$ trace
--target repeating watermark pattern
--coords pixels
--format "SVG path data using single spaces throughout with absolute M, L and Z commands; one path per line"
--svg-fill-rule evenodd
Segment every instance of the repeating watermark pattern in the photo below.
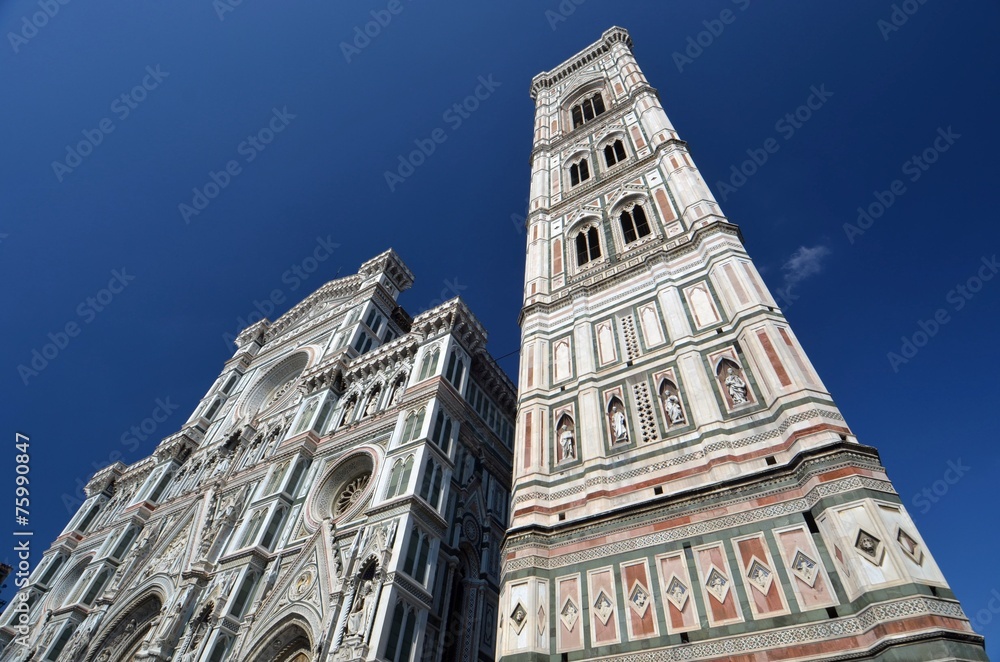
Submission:
M 685 66 L 691 64 L 705 52 L 723 33 L 726 27 L 734 23 L 738 15 L 732 9 L 726 8 L 719 13 L 718 18 L 702 20 L 702 24 L 705 29 L 692 36 L 687 36 L 685 52 L 674 51 L 672 57 L 679 73 L 683 73 Z M 741 11 L 745 11 L 751 4 L 751 0 L 731 0 Z
M 728 181 L 717 180 L 716 188 L 721 197 L 721 201 L 725 202 L 731 194 L 735 193 L 746 184 L 749 178 L 756 174 L 781 147 L 781 143 L 774 137 L 768 137 L 759 148 L 749 148 L 745 151 L 749 158 L 738 165 L 731 165 Z M 822 108 L 834 94 L 826 88 L 825 84 L 811 86 L 809 95 L 804 103 L 777 120 L 773 129 L 786 141 L 790 140 L 813 116 L 815 112 Z
M 857 207 L 858 217 L 854 224 L 844 223 L 843 228 L 849 242 L 853 244 L 858 236 L 863 235 L 903 195 L 908 191 L 903 179 L 896 178 L 885 190 L 873 192 L 874 201 L 865 206 Z M 902 174 L 912 183 L 917 182 L 938 160 L 943 153 L 949 150 L 961 136 L 953 131 L 952 127 L 948 125 L 947 129 L 937 128 L 937 135 L 930 146 L 906 160 L 901 166 Z
M 997 614 L 1000 614 L 1000 592 L 995 588 L 991 590 L 990 599 L 985 608 L 976 611 L 975 615 L 970 618 L 970 624 L 975 631 L 982 633 L 992 622 Z
M 351 41 L 344 41 L 340 42 L 340 48 L 345 60 L 348 64 L 365 49 L 387 28 L 394 18 L 404 11 L 405 6 L 401 0 L 389 0 L 384 9 L 371 10 L 369 15 L 373 18 L 362 25 L 355 26 Z
M 55 332 L 49 332 L 46 337 L 47 341 L 32 350 L 29 362 L 17 365 L 17 372 L 25 386 L 32 378 L 36 377 L 56 359 L 69 345 L 72 339 L 78 337 L 85 326 L 93 322 L 136 277 L 122 268 L 112 270 L 108 285 L 80 302 L 75 309 L 76 314 L 80 321 L 72 319 Z
M 13 533 L 17 541 L 14 546 L 14 552 L 17 558 L 17 565 L 14 571 L 15 585 L 19 590 L 26 586 L 31 572 L 31 538 L 34 532 L 30 528 L 30 437 L 21 433 L 15 433 L 15 522 Z M 20 636 L 28 634 L 28 619 L 30 608 L 28 601 L 29 593 L 21 590 L 15 597 L 15 603 L 11 608 L 18 617 L 13 621 Z
M 104 139 L 116 129 L 115 121 L 110 117 L 104 117 L 98 122 L 96 127 L 82 130 L 83 139 L 74 144 L 66 144 L 66 156 L 60 160 L 54 160 L 51 165 L 55 176 L 60 183 L 89 157 L 98 146 L 103 143 Z M 139 105 L 148 98 L 149 93 L 156 89 L 170 74 L 160 69 L 161 65 L 149 65 L 145 68 L 146 74 L 139 83 L 113 100 L 110 105 L 110 111 L 121 121 L 126 120 Z
M 511 221 L 513 231 L 517 234 L 522 235 L 526 233 L 526 225 L 528 209 L 530 205 L 530 197 L 525 197 L 525 213 L 512 213 L 510 216 L 510 223 Z
M 544 16 L 552 30 L 555 31 L 561 23 L 567 21 L 570 16 L 573 15 L 578 7 L 586 2 L 586 0 L 561 0 L 555 10 L 550 9 L 545 11 Z
M 418 310 L 417 315 L 436 307 L 455 297 L 460 296 L 461 292 L 468 289 L 466 285 L 461 285 L 458 281 L 457 275 L 451 282 L 447 279 L 443 280 L 444 286 L 437 299 L 433 300 L 425 307 Z
M 279 306 L 285 303 L 289 294 L 298 290 L 307 279 L 318 270 L 319 265 L 326 261 L 341 244 L 332 241 L 330 235 L 326 237 L 316 237 L 316 245 L 310 254 L 284 271 L 281 276 L 281 282 L 285 287 L 272 289 L 267 298 L 262 301 L 253 300 L 253 310 L 245 316 L 236 318 L 236 333 L 224 332 L 222 338 L 227 348 L 231 349 L 236 339 L 244 329 L 267 317 L 276 311 Z
M 218 171 L 209 171 L 208 180 L 202 186 L 193 188 L 191 203 L 180 203 L 177 208 L 185 224 L 190 224 L 192 218 L 200 215 L 222 191 L 228 187 L 243 171 L 243 165 L 238 159 L 231 159 Z M 252 163 L 297 116 L 289 112 L 286 105 L 280 110 L 273 107 L 271 116 L 266 125 L 253 134 L 249 135 L 236 146 L 236 153 L 243 157 L 244 164 Z
M 908 364 L 940 331 L 942 327 L 953 320 L 948 308 L 943 307 L 938 309 L 927 319 L 921 319 L 916 322 L 917 329 L 910 334 L 901 337 L 901 344 L 898 352 L 893 351 L 887 352 L 887 359 L 894 373 L 898 373 L 902 365 Z M 997 255 L 990 257 L 981 257 L 981 263 L 976 272 L 962 283 L 949 290 L 945 298 L 953 313 L 960 311 L 983 289 L 985 283 L 993 280 L 1000 268 Z
M 875 23 L 885 41 L 888 41 L 890 36 L 895 32 L 899 31 L 920 8 L 922 5 L 926 4 L 927 0 L 905 0 L 901 3 L 891 5 L 891 9 L 888 18 L 881 18 Z
M 812 247 L 800 246 L 785 262 L 782 266 L 783 278 L 783 286 L 776 288 L 775 299 L 782 308 L 788 308 L 801 297 L 792 291 L 803 281 L 822 272 L 822 261 L 831 253 L 830 249 L 822 245 Z
M 154 406 L 149 415 L 136 424 L 131 426 L 122 433 L 119 440 L 121 445 L 129 453 L 134 453 L 140 448 L 141 444 L 151 438 L 170 417 L 180 408 L 178 404 L 172 402 L 170 397 L 155 399 Z M 113 449 L 103 461 L 93 461 L 91 465 L 93 472 L 77 476 L 75 483 L 76 487 L 74 494 L 63 493 L 62 500 L 68 514 L 73 515 L 86 499 L 85 487 L 94 473 L 118 461 L 127 461 L 128 456 L 119 449 Z
M 237 8 L 243 4 L 243 0 L 213 0 L 212 5 L 220 21 L 220 22 L 225 20 L 227 14 L 234 12 Z
M 28 15 L 22 16 L 20 29 L 16 32 L 8 32 L 8 39 L 15 54 L 19 53 L 21 48 L 37 35 L 59 12 L 62 6 L 69 4 L 70 0 L 38 0 L 37 5 L 40 10 Z
M 431 131 L 428 138 L 418 138 L 413 141 L 417 148 L 407 154 L 398 154 L 398 164 L 395 170 L 385 170 L 384 177 L 390 192 L 395 192 L 397 186 L 407 180 L 436 150 L 438 146 L 446 142 L 450 134 L 443 128 L 439 127 Z M 481 103 L 489 98 L 501 84 L 493 79 L 493 74 L 478 77 L 479 83 L 471 94 L 461 101 L 452 105 L 442 113 L 442 120 L 452 132 L 457 131 L 472 114 L 479 109 Z
M 933 481 L 930 486 L 924 488 L 914 496 L 912 501 L 915 507 L 919 508 L 922 514 L 928 513 L 934 504 L 938 503 L 972 468 L 963 463 L 962 458 L 947 461 L 947 468 L 940 479 Z

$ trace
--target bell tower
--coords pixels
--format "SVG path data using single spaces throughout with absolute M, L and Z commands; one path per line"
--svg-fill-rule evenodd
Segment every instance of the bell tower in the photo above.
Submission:
M 745 250 L 739 229 L 722 211 L 634 57 L 629 33 L 616 26 L 587 48 L 531 81 L 536 105 L 529 208 L 511 522 L 504 546 L 497 657 L 508 660 L 565 659 L 765 660 L 770 659 L 985 660 L 982 637 L 975 634 L 882 466 L 877 452 L 854 437 Z

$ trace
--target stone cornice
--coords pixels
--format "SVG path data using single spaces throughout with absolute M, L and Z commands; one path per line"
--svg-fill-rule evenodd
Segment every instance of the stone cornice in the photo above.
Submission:
M 532 79 L 530 91 L 531 99 L 536 99 L 540 90 L 546 89 L 575 72 L 582 67 L 610 52 L 614 44 L 622 43 L 631 51 L 633 43 L 626 29 L 614 26 L 603 33 L 600 39 L 551 70 L 539 73 Z

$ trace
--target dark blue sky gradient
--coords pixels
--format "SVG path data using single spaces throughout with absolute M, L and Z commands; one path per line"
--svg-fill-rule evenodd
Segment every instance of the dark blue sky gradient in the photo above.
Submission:
M 63 499 L 116 451 L 134 461 L 179 427 L 233 351 L 224 340 L 276 288 L 286 297 L 272 319 L 322 284 L 391 246 L 398 250 L 418 278 L 401 300 L 412 314 L 459 293 L 491 333 L 490 348 L 510 374 L 516 371 L 525 238 L 510 220 L 525 211 L 533 119 L 529 80 L 596 40 L 612 24 L 631 30 L 637 58 L 728 216 L 742 227 L 748 249 L 773 289 L 786 285 L 784 263 L 801 247 L 826 247 L 820 273 L 796 283 L 786 314 L 861 442 L 876 446 L 944 572 L 972 615 L 986 607 L 1000 579 L 992 563 L 1000 536 L 996 528 L 998 355 L 1000 277 L 987 283 L 958 311 L 948 291 L 977 273 L 982 258 L 1000 253 L 995 211 L 998 77 L 996 2 L 929 0 L 886 40 L 876 23 L 892 13 L 891 2 L 585 1 L 553 29 L 546 11 L 559 11 L 558 2 L 401 2 L 402 10 L 348 64 L 340 46 L 389 2 L 355 3 L 245 0 L 220 20 L 211 0 L 142 1 L 99 6 L 73 0 L 15 52 L 8 35 L 39 7 L 31 0 L 0 4 L 3 155 L 0 165 L 0 258 L 4 341 L 2 431 L 11 443 L 0 457 L 4 476 L 13 477 L 15 430 L 31 434 L 35 560 L 69 517 Z M 60 183 L 51 165 L 105 117 L 115 129 Z M 842 228 L 897 178 L 907 189 L 852 245 Z M 439 127 L 448 139 L 391 193 L 384 173 Z M 188 225 L 177 208 L 233 159 L 242 170 Z M 893 370 L 886 356 L 943 307 L 950 319 L 910 361 Z M 770 137 L 780 148 L 738 191 L 724 195 L 716 184 Z M 901 171 L 904 161 L 932 145 L 939 128 L 951 127 L 961 137 L 914 183 Z M 81 332 L 26 384 L 17 369 L 71 321 Z M 727 8 L 736 18 L 680 72 L 673 56 Z M 267 124 L 275 107 L 296 116 L 250 163 L 238 145 Z M 834 93 L 788 140 L 775 123 L 806 101 L 814 84 Z M 500 86 L 457 128 L 442 115 L 491 75 Z M 157 65 L 168 74 L 125 119 L 111 105 Z M 125 434 L 152 414 L 159 398 L 178 407 L 142 444 Z M 115 268 L 135 278 L 98 314 L 85 302 L 107 286 Z M 969 470 L 934 503 L 914 500 L 960 460 Z M 316 249 L 318 236 L 341 245 L 304 280 L 293 272 Z M 980 628 L 991 640 L 1000 635 L 997 613 Z M 14 529 L 12 512 L 0 532 Z

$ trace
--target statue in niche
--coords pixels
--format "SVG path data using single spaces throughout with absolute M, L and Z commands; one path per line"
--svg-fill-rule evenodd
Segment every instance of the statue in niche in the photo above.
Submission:
M 629 435 L 626 418 L 622 406 L 615 402 L 612 406 L 611 417 L 612 427 L 614 435 L 614 442 L 628 441 Z
M 374 602 L 374 589 L 372 580 L 365 580 L 359 588 L 355 600 L 354 606 L 348 620 L 348 630 L 349 634 L 354 635 L 362 634 L 361 630 L 367 622 L 372 607 Z
M 672 392 L 666 399 L 665 404 L 665 409 L 668 416 L 669 420 L 672 425 L 683 423 L 684 419 L 683 411 L 678 396 Z
M 573 432 L 570 428 L 568 423 L 564 421 L 560 429 L 560 443 L 562 455 L 562 460 L 576 459 L 575 442 L 575 437 Z
M 375 390 L 370 396 L 366 407 L 362 416 L 366 417 L 371 415 L 375 412 L 377 405 L 379 397 L 379 391 Z
M 733 367 L 728 367 L 725 382 L 731 399 L 734 405 L 744 404 L 748 402 L 747 395 L 747 387 L 746 383 L 736 372 Z
M 391 404 L 396 405 L 402 398 L 404 387 L 404 383 L 401 379 L 395 386 L 391 398 Z
M 355 408 L 357 401 L 356 397 L 352 397 L 348 402 L 345 408 L 341 424 L 345 426 L 350 424 L 353 417 Z

